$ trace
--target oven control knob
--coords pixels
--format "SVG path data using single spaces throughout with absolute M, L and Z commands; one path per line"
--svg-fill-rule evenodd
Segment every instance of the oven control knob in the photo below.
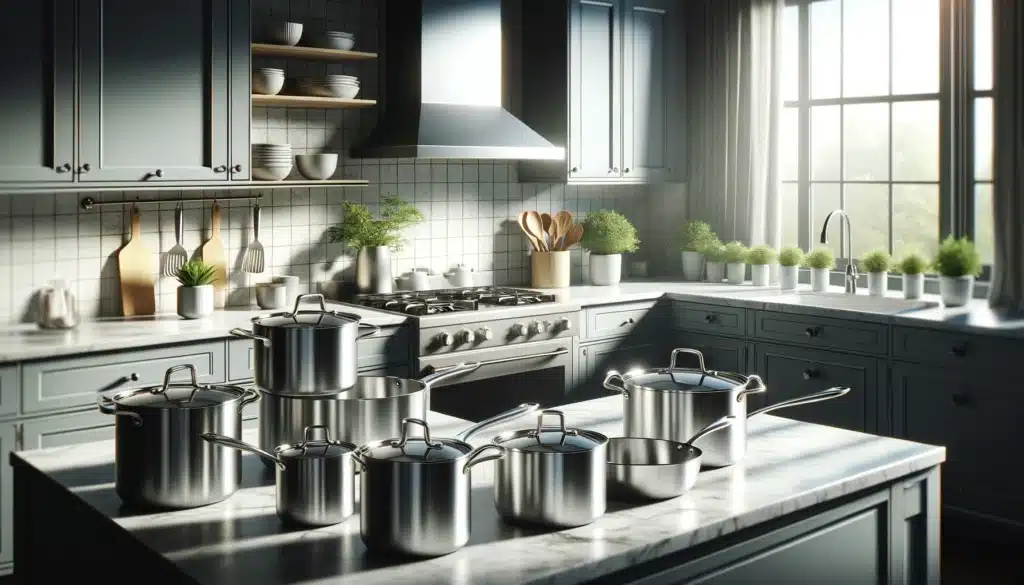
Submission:
M 492 340 L 494 336 L 493 331 L 488 327 L 484 327 L 477 330 L 476 335 L 479 338 L 483 340 Z
M 534 335 L 544 333 L 548 330 L 548 322 L 534 321 L 530 326 L 530 333 Z
M 476 337 L 473 331 L 467 330 L 462 330 L 458 333 L 457 340 L 460 344 L 471 344 L 476 341 Z
M 451 333 L 446 332 L 442 332 L 437 334 L 435 338 L 438 343 L 443 346 L 452 346 L 454 342 L 454 339 Z
M 524 337 L 527 333 L 526 327 L 520 323 L 516 323 L 511 326 L 511 335 L 514 337 Z
M 557 325 L 557 331 L 570 331 L 572 326 L 570 318 L 563 317 L 558 320 Z

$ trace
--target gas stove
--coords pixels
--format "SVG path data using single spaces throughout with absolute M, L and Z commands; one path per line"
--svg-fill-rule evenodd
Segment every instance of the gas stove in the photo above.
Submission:
M 476 287 L 403 292 L 383 294 L 359 295 L 355 301 L 359 305 L 417 316 L 426 316 L 477 310 L 495 307 L 512 307 L 556 303 L 555 295 L 526 289 L 488 286 Z

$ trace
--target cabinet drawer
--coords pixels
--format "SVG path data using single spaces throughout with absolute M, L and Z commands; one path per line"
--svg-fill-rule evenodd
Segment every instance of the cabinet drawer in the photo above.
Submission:
M 115 417 L 102 414 L 97 410 L 85 412 L 53 416 L 38 420 L 23 423 L 21 450 L 30 450 L 72 445 L 97 441 L 114 439 L 114 431 Z
M 925 329 L 893 327 L 893 358 L 918 362 L 934 363 L 949 366 L 960 365 L 974 367 L 992 367 L 1006 372 L 1019 356 L 1024 355 L 1024 341 L 1005 339 Z
M 725 335 L 743 336 L 746 332 L 746 310 L 742 308 L 690 303 L 675 302 L 673 306 L 673 322 L 676 329 L 684 331 L 697 331 Z
M 628 335 L 640 327 L 645 318 L 649 319 L 659 312 L 656 308 L 656 302 L 643 302 L 595 307 L 586 309 L 584 319 L 585 329 L 581 337 L 589 340 L 607 338 Z
M 219 383 L 225 381 L 225 343 L 219 342 L 162 348 L 76 358 L 26 363 L 22 368 L 22 410 L 28 414 L 95 404 L 99 392 L 113 388 L 122 389 L 161 383 L 167 369 L 175 365 L 190 364 L 196 367 L 200 382 Z M 138 378 L 137 382 L 123 384 L 133 373 Z M 177 374 L 185 379 L 187 372 Z
M 667 364 L 668 357 L 659 355 L 663 348 L 657 343 L 642 343 L 631 338 L 595 343 L 581 347 L 577 356 L 577 364 L 578 374 L 574 383 L 567 393 L 567 398 L 571 403 L 614 395 L 603 387 L 604 378 L 609 370 L 628 371 L 634 369 L 650 369 Z
M 802 344 L 814 347 L 852 351 L 882 355 L 886 355 L 888 350 L 887 325 L 881 324 L 760 311 L 755 312 L 754 336 L 759 339 Z
M 0 416 L 12 415 L 18 413 L 18 403 L 20 383 L 19 368 L 15 365 L 0 367 Z
M 407 329 L 403 327 L 383 329 L 376 335 L 358 341 L 358 368 L 362 370 L 392 364 L 408 363 L 409 359 L 409 338 Z
M 254 342 L 249 340 L 239 339 L 232 339 L 227 342 L 227 379 L 232 382 L 252 380 L 254 377 Z

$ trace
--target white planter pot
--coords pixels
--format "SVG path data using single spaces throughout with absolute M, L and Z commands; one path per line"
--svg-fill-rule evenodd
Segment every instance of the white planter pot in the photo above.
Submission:
M 742 262 L 736 263 L 726 263 L 726 277 L 729 284 L 739 285 L 744 283 L 745 277 L 746 263 Z
M 811 287 L 813 292 L 825 292 L 829 285 L 829 277 L 830 269 L 824 268 L 811 268 L 810 271 Z
M 918 299 L 922 297 L 924 293 L 924 273 L 919 273 L 917 274 L 902 274 L 903 292 L 904 298 L 909 300 Z
M 194 287 L 179 286 L 177 290 L 177 313 L 182 317 L 186 319 L 197 319 L 211 314 L 214 310 L 214 286 L 211 284 Z
M 771 265 L 751 265 L 751 276 L 753 285 L 763 287 L 769 286 Z
M 618 284 L 621 279 L 621 274 L 622 254 L 591 254 L 589 268 L 591 284 L 605 286 Z
M 954 307 L 966 305 L 972 297 L 974 282 L 974 276 L 951 277 L 940 276 L 940 293 L 944 305 L 948 307 Z
M 869 296 L 884 297 L 887 291 L 887 287 L 888 271 L 882 272 L 871 272 L 867 273 L 867 277 Z
M 690 281 L 699 281 L 702 275 L 704 266 L 704 256 L 700 252 L 690 251 L 684 251 L 681 253 L 682 261 L 683 280 Z
M 781 290 L 796 290 L 798 283 L 799 266 L 779 266 L 779 282 Z
M 725 276 L 725 264 L 721 262 L 712 262 L 710 261 L 706 263 L 706 281 L 710 283 L 721 283 Z

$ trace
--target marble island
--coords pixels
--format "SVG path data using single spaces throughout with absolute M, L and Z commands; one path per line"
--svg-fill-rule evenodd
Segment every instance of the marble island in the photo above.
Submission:
M 256 457 L 244 455 L 244 488 L 224 502 L 193 510 L 147 513 L 123 509 L 114 491 L 114 443 L 109 441 L 12 454 L 15 477 L 15 560 L 17 576 L 31 583 L 52 580 L 72 567 L 96 566 L 113 580 L 143 580 L 147 583 L 255 584 L 318 583 L 369 585 L 397 583 L 491 585 L 606 583 L 639 583 L 642 576 L 660 574 L 657 583 L 755 583 L 770 570 L 800 571 L 801 583 L 938 583 L 938 468 L 945 458 L 945 448 L 875 436 L 765 415 L 751 419 L 747 459 L 738 466 L 702 472 L 694 489 L 680 498 L 648 504 L 609 503 L 608 514 L 588 526 L 559 531 L 512 527 L 501 522 L 491 503 L 492 465 L 482 464 L 472 471 L 472 537 L 467 547 L 444 557 L 416 561 L 368 555 L 359 537 L 359 513 L 340 525 L 301 532 L 283 528 L 275 513 L 273 480 Z M 621 397 L 611 397 L 564 406 L 568 425 L 616 436 L 622 434 Z M 434 436 L 452 436 L 470 423 L 432 412 L 429 418 Z M 531 425 L 526 417 L 483 433 L 470 442 L 479 444 L 500 431 Z

